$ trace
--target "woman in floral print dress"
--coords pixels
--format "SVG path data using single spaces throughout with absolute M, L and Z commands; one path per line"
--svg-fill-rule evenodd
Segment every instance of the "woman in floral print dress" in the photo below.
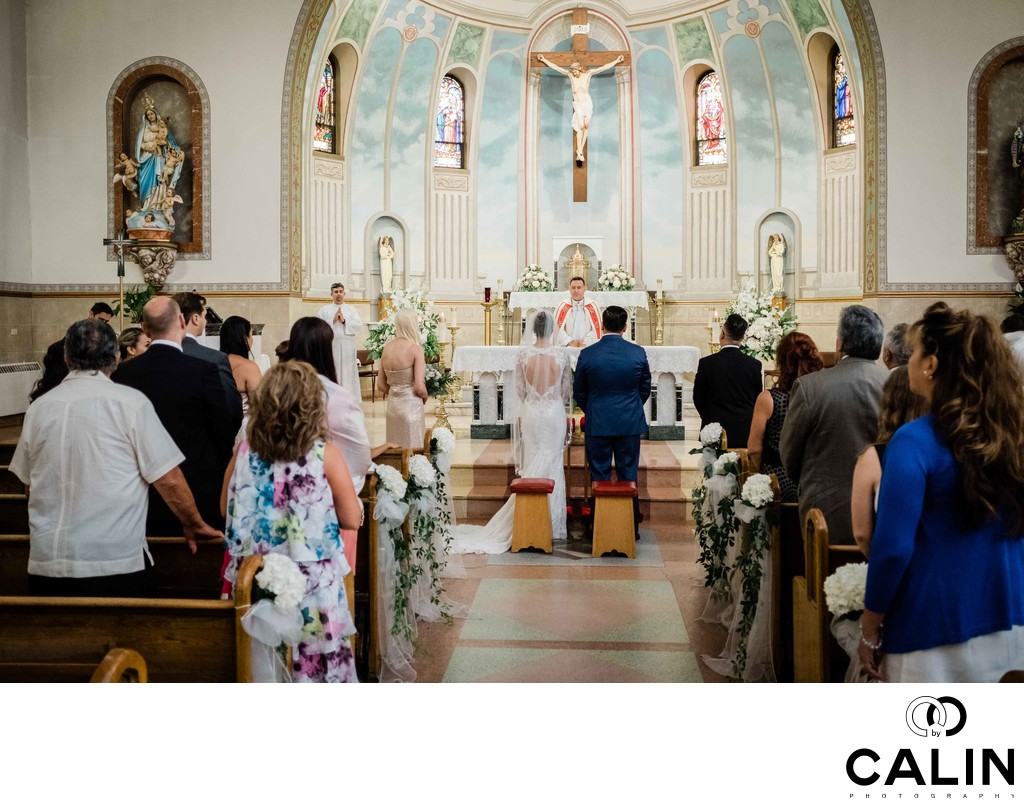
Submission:
M 344 578 L 355 565 L 355 540 L 343 546 L 338 529 L 358 529 L 362 513 L 343 455 L 326 441 L 327 429 L 323 390 L 315 371 L 307 363 L 294 361 L 274 366 L 264 377 L 251 402 L 249 430 L 227 470 L 221 498 L 226 518 L 225 539 L 230 559 L 224 576 L 233 584 L 241 561 L 249 555 L 285 554 L 295 562 L 306 578 L 306 593 L 299 605 L 304 621 L 303 631 L 289 664 L 294 682 L 357 682 L 353 656 L 348 639 L 355 631 L 344 589 Z

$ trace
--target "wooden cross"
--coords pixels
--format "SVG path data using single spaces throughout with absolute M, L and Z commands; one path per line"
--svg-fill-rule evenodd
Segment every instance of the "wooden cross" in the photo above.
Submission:
M 123 331 L 124 323 L 124 281 L 125 273 L 124 256 L 126 247 L 132 247 L 138 245 L 138 239 L 132 238 L 125 238 L 125 229 L 121 228 L 116 238 L 104 238 L 102 243 L 106 246 L 113 246 L 116 252 L 118 261 L 117 273 L 119 280 L 119 297 L 120 301 L 119 310 L 119 328 Z
M 565 69 L 576 63 L 583 72 L 595 68 L 607 68 L 619 57 L 618 65 L 627 66 L 631 65 L 629 51 L 587 51 L 590 29 L 587 9 L 579 7 L 572 10 L 572 50 L 568 52 L 531 52 L 529 66 L 533 69 L 541 69 L 546 66 L 541 56 L 553 65 Z M 584 160 L 573 159 L 573 201 L 578 202 L 587 202 L 587 146 L 585 141 L 582 152 Z M 577 153 L 576 140 L 577 134 L 573 131 L 572 151 L 574 158 Z

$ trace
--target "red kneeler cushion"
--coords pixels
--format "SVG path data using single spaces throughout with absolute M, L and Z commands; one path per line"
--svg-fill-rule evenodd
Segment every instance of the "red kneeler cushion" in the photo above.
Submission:
M 553 492 L 554 486 L 554 481 L 549 478 L 519 478 L 512 481 L 510 488 L 511 493 L 516 494 L 549 494 Z
M 636 483 L 631 481 L 594 481 L 592 484 L 592 489 L 594 496 L 620 497 L 627 497 L 631 498 L 637 496 L 637 490 Z

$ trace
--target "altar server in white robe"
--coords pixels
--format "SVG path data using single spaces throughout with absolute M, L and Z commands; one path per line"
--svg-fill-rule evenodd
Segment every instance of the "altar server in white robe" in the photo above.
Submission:
M 353 395 L 357 402 L 361 400 L 361 393 L 359 383 L 355 336 L 363 325 L 355 307 L 345 303 L 345 286 L 337 282 L 330 287 L 333 302 L 322 307 L 317 316 L 332 326 L 334 334 L 332 348 L 339 384 Z
M 586 282 L 582 277 L 576 276 L 571 279 L 569 285 L 569 298 L 561 303 L 556 312 L 557 344 L 563 346 L 586 347 L 600 340 L 602 336 L 601 315 L 595 303 L 585 300 Z

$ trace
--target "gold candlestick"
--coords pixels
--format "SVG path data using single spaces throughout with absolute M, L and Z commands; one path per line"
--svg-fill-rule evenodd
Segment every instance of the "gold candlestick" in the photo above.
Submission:
M 655 327 L 654 346 L 664 346 L 664 300 L 662 291 L 655 292 Z
M 499 325 L 497 340 L 498 346 L 504 346 L 506 342 L 506 310 L 504 293 L 499 287 L 497 299 L 497 314 Z
M 480 302 L 484 309 L 484 345 L 488 347 L 491 346 L 491 336 L 492 316 L 491 309 L 498 305 L 498 301 L 491 301 L 489 302 Z
M 714 330 L 715 326 L 707 326 L 709 352 L 713 354 L 718 352 L 720 348 L 719 342 L 715 339 Z

